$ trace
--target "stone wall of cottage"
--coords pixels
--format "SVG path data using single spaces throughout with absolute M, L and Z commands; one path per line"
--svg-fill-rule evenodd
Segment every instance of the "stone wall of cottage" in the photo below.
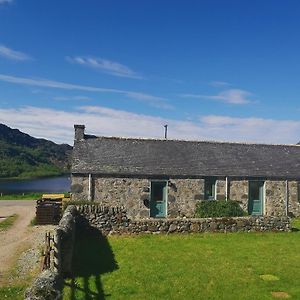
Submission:
M 265 215 L 270 216 L 278 216 L 285 215 L 286 213 L 286 182 L 284 181 L 272 181 L 268 180 L 266 181 L 265 182 L 265 201 L 264 205 L 265 207 L 264 212 L 265 210 Z
M 72 175 L 71 180 L 71 185 L 72 199 L 77 201 L 87 201 L 88 199 L 88 191 L 89 181 L 88 176 L 76 176 Z
M 298 192 L 299 194 L 298 182 L 296 181 L 290 181 L 288 184 L 288 196 L 289 201 L 288 202 L 289 208 L 289 212 L 291 216 L 294 216 L 299 217 L 300 215 L 300 206 L 299 197 Z
M 249 182 L 246 180 L 235 180 L 233 181 L 229 181 L 228 186 L 228 199 L 238 201 L 240 204 L 243 210 L 247 212 L 248 210 L 248 200 L 249 186 Z
M 204 179 L 170 179 L 168 186 L 168 207 L 167 211 L 168 213 L 168 217 L 175 217 L 179 216 L 184 217 L 193 217 L 195 210 L 197 201 L 203 200 L 204 196 Z
M 103 205 L 112 207 L 121 206 L 126 208 L 128 216 L 133 219 L 150 218 L 150 195 L 151 179 L 125 178 L 118 178 L 93 176 L 92 182 L 91 195 L 93 200 Z M 168 202 L 167 209 L 167 215 L 169 218 L 180 217 L 193 217 L 197 201 L 204 200 L 204 179 L 174 179 L 170 178 L 168 182 L 167 187 Z M 286 214 L 286 181 L 265 180 L 265 191 L 264 214 L 268 216 L 281 216 Z M 248 180 L 230 180 L 227 187 L 228 199 L 234 200 L 239 202 L 243 210 L 247 212 L 248 208 L 249 184 Z M 73 200 L 88 200 L 88 176 L 72 176 L 72 196 Z M 300 204 L 298 201 L 298 183 L 295 181 L 290 181 L 288 185 L 288 196 L 289 214 L 296 216 L 300 216 Z M 226 198 L 226 180 L 217 180 L 216 189 L 216 199 L 221 200 Z

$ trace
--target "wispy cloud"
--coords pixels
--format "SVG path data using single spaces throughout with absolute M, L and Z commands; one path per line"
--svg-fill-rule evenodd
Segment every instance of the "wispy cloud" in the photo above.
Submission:
M 208 140 L 252 142 L 275 143 L 291 143 L 295 144 L 299 141 L 300 121 L 267 119 L 259 118 L 235 118 L 228 116 L 222 116 L 210 115 L 200 117 L 198 121 L 188 121 L 169 119 L 140 114 L 98 106 L 81 106 L 75 111 L 66 111 L 47 108 L 32 107 L 28 107 L 9 109 L 0 109 L 0 120 L 5 124 L 17 128 L 34 136 L 47 138 L 57 142 L 67 142 L 71 144 L 73 140 L 73 125 L 77 123 L 86 124 L 88 133 L 99 135 L 133 137 L 138 137 L 163 138 L 163 125 L 167 123 L 169 126 L 169 137 L 181 139 Z
M 13 2 L 13 0 L 0 0 L 0 5 L 3 4 L 9 4 Z
M 0 56 L 4 57 L 4 58 L 16 61 L 22 61 L 31 60 L 32 58 L 28 55 L 24 53 L 17 51 L 14 50 L 3 45 L 0 45 Z M 0 3 L 1 5 L 1 1 Z
M 45 79 L 37 78 L 33 78 L 10 76 L 11 75 L 0 74 L 0 81 L 2 81 L 14 84 L 27 85 L 29 86 L 40 87 L 69 90 L 76 90 L 89 92 L 104 93 L 111 93 L 123 95 L 136 100 L 142 101 L 146 103 L 151 106 L 164 108 L 166 109 L 172 107 L 165 98 L 144 93 L 132 91 L 123 90 L 107 88 L 80 85 L 62 82 Z
M 70 56 L 66 57 L 67 62 L 78 64 L 84 66 L 90 67 L 101 71 L 108 74 L 120 77 L 124 77 L 138 79 L 142 79 L 142 77 L 134 71 L 128 67 L 120 63 L 101 58 L 87 57 L 79 56 L 73 57 L 69 57 Z
M 56 96 L 52 98 L 57 101 L 70 101 L 74 100 L 79 101 L 87 101 L 92 99 L 90 97 L 82 96 L 68 96 L 70 97 L 64 96 Z
M 253 95 L 249 92 L 244 90 L 238 89 L 229 89 L 219 93 L 216 95 L 212 95 L 192 94 L 183 94 L 180 96 L 187 98 L 203 99 L 219 101 L 230 104 L 238 104 L 236 105 L 247 104 L 253 101 L 248 98 Z
M 212 81 L 208 84 L 214 87 L 221 88 L 227 87 L 231 85 L 230 83 L 222 81 Z

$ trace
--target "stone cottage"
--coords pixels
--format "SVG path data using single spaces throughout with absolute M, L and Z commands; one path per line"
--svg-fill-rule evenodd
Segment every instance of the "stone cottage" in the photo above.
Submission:
M 98 137 L 84 134 L 85 125 L 75 125 L 75 136 L 72 166 L 72 184 L 71 188 L 73 200 L 86 200 L 98 202 L 108 206 L 124 206 L 127 210 L 129 217 L 133 219 L 154 217 L 155 218 L 183 216 L 193 216 L 197 201 L 206 200 L 232 199 L 239 202 L 243 209 L 252 215 L 267 215 L 276 216 L 289 215 L 300 216 L 300 145 L 277 145 L 219 142 L 146 139 L 109 137 Z

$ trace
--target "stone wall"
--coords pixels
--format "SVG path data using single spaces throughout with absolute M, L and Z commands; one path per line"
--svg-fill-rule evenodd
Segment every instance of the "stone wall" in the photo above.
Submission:
M 119 178 L 92 176 L 92 182 L 91 195 L 93 200 L 105 206 L 123 206 L 127 208 L 128 216 L 132 219 L 142 219 L 150 217 L 150 200 L 151 180 L 143 178 Z M 196 201 L 204 199 L 204 179 L 175 179 L 169 178 L 167 188 L 168 201 L 167 206 L 167 217 L 194 217 Z M 265 180 L 265 198 L 264 209 L 265 215 L 276 216 L 286 215 L 285 204 L 286 185 L 285 181 L 275 181 Z M 238 201 L 244 211 L 248 212 L 248 204 L 249 184 L 248 180 L 235 180 L 228 180 L 228 199 Z M 72 175 L 72 200 L 88 200 L 88 176 L 76 176 Z M 289 181 L 289 212 L 296 216 L 300 216 L 300 205 L 298 201 L 298 189 L 296 181 Z M 219 200 L 226 198 L 226 181 L 218 179 L 216 183 L 216 198 Z
M 72 196 L 73 200 L 77 200 L 86 201 L 88 200 L 88 192 L 89 180 L 88 176 L 76 176 L 72 175 L 71 177 L 72 185 L 71 183 L 71 188 Z
M 296 181 L 292 181 L 288 183 L 288 200 L 289 212 L 292 216 L 299 217 L 300 217 L 300 208 L 299 195 L 298 196 L 299 191 L 298 182 Z
M 265 231 L 290 231 L 291 229 L 290 217 L 274 217 L 270 216 L 260 217 L 245 217 L 223 218 L 179 218 L 157 219 L 131 220 L 127 217 L 126 210 L 125 208 L 121 208 L 103 207 L 99 205 L 85 205 L 83 206 L 78 206 L 77 209 L 80 215 L 87 221 L 89 226 L 93 226 L 101 231 L 103 235 L 114 234 L 129 234 L 152 233 L 190 233 L 213 232 L 242 232 Z
M 240 204 L 243 210 L 247 212 L 248 210 L 248 198 L 249 188 L 249 184 L 247 180 L 233 180 L 229 182 L 228 193 L 228 199 L 232 200 L 239 201 Z
M 286 182 L 284 181 L 271 181 L 267 180 L 266 182 L 265 180 L 265 215 L 270 216 L 281 216 L 286 214 Z
M 167 211 L 168 213 L 168 217 L 192 217 L 195 212 L 195 207 L 198 200 L 202 200 L 204 197 L 204 179 L 171 179 L 168 188 L 168 207 Z
M 73 248 L 75 240 L 75 231 L 77 211 L 74 206 L 69 206 L 65 211 L 61 220 L 54 233 L 54 245 L 53 243 L 54 252 L 52 256 L 51 255 L 50 269 L 45 270 L 39 274 L 31 286 L 25 292 L 25 300 L 42 300 L 51 299 L 55 300 L 61 299 L 63 284 L 63 276 L 71 274 L 72 268 Z

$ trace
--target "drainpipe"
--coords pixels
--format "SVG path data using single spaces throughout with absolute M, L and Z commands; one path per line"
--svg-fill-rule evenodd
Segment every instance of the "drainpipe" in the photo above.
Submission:
M 225 190 L 225 197 L 227 198 L 225 198 L 227 202 L 228 198 L 228 178 L 227 176 L 225 181 L 226 181 L 225 185 L 226 183 Z
M 91 201 L 92 197 L 91 198 L 92 188 L 92 176 L 93 175 L 89 174 L 88 183 L 88 201 Z
M 286 180 L 286 186 L 285 201 L 285 208 L 286 212 L 285 210 L 286 216 L 288 216 L 288 195 L 289 197 L 288 188 L 288 180 Z

